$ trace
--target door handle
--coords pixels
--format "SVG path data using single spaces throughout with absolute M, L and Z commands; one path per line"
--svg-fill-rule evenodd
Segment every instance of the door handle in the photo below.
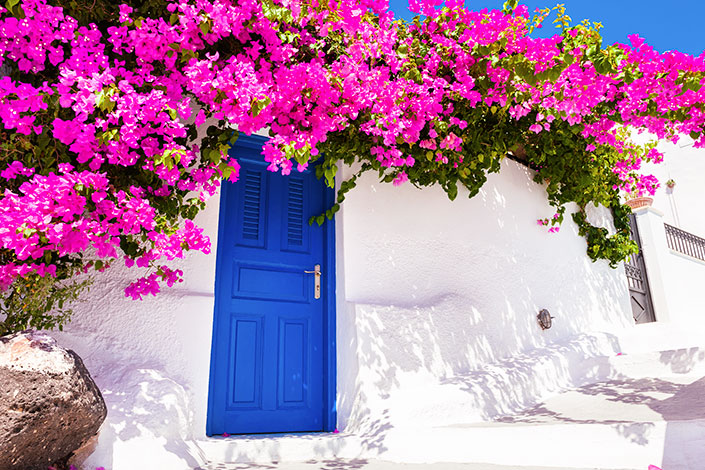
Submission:
M 320 264 L 316 264 L 313 271 L 305 270 L 304 273 L 315 274 L 315 280 L 314 299 L 320 299 L 321 293 L 321 277 L 322 273 L 320 269 L 321 268 Z

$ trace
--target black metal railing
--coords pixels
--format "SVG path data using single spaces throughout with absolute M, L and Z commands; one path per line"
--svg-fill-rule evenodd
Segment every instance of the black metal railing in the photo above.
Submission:
M 667 243 L 669 248 L 674 251 L 705 261 L 705 239 L 697 236 L 668 224 L 664 224 L 665 228 Z

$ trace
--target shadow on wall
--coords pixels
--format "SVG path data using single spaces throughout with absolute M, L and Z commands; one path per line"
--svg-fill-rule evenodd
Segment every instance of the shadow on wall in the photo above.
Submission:
M 77 352 L 82 358 L 104 396 L 108 409 L 108 416 L 101 429 L 97 447 L 87 462 L 90 466 L 121 469 L 146 468 L 153 462 L 152 468 L 192 468 L 204 461 L 188 443 L 205 430 L 206 406 L 213 310 L 213 294 L 203 286 L 213 277 L 207 273 L 212 267 L 205 255 L 194 253 L 178 262 L 186 273 L 185 282 L 178 288 L 167 290 L 155 298 L 150 297 L 137 301 L 125 298 L 124 289 L 139 273 L 119 266 L 97 277 L 88 299 L 76 308 L 73 320 L 63 332 L 50 332 L 60 344 Z
M 551 393 L 564 388 L 614 376 L 614 372 L 608 362 L 589 358 L 614 355 L 619 349 L 618 337 L 605 333 L 581 334 L 492 361 L 492 339 L 482 335 L 482 329 L 472 323 L 484 321 L 475 309 L 465 316 L 466 322 L 446 313 L 461 311 L 468 299 L 461 297 L 449 297 L 428 308 L 400 309 L 393 307 L 354 306 L 358 368 L 353 387 L 340 390 L 341 400 L 351 401 L 346 430 L 363 435 L 363 447 L 375 454 L 385 453 L 385 439 L 395 428 L 439 425 L 452 423 L 485 421 L 518 411 Z M 508 315 L 491 318 L 493 326 L 503 327 L 519 336 L 521 328 L 541 334 L 533 314 L 520 321 L 515 311 L 507 306 Z M 525 306 L 516 309 L 530 309 Z
M 394 427 L 491 419 L 530 404 L 551 391 L 604 377 L 611 372 L 600 365 L 592 369 L 582 363 L 587 356 L 612 355 L 620 349 L 612 331 L 631 326 L 626 283 L 622 270 L 613 270 L 604 262 L 592 263 L 585 253 L 585 242 L 568 216 L 559 234 L 549 234 L 535 220 L 552 214 L 543 188 L 532 181 L 530 172 L 512 162 L 504 162 L 501 175 L 492 175 L 478 197 L 450 202 L 437 187 L 418 191 L 411 187 L 388 188 L 369 178 L 358 182 L 358 192 L 350 194 L 343 210 L 346 309 L 338 314 L 339 321 L 354 328 L 337 337 L 356 359 L 355 377 L 338 380 L 347 386 L 339 391 L 342 406 L 340 421 L 347 424 L 346 430 L 366 435 L 368 448 L 383 450 L 384 438 Z M 541 331 L 535 318 L 540 308 L 547 308 L 555 317 L 553 329 Z
M 96 378 L 108 408 L 108 416 L 100 431 L 98 448 L 89 458 L 86 463 L 91 467 L 103 466 L 107 468 L 164 468 L 165 463 L 175 468 L 194 468 L 204 459 L 186 444 L 190 437 L 190 427 L 192 419 L 188 395 L 182 386 L 159 371 L 151 368 L 133 368 L 113 363 L 112 373 L 102 381 Z
M 391 313 L 362 321 L 377 322 L 381 331 L 389 321 L 389 330 L 396 331 L 405 325 L 412 342 L 423 348 L 423 343 L 437 345 L 444 360 L 445 373 L 462 373 L 487 363 L 585 331 L 604 331 L 615 325 L 627 326 L 623 306 L 628 298 L 623 272 L 612 271 L 604 262 L 593 263 L 585 256 L 585 244 L 573 223 L 567 220 L 560 234 L 547 234 L 545 227 L 537 227 L 536 219 L 550 211 L 543 188 L 532 182 L 528 173 L 517 165 L 503 169 L 502 180 L 498 174 L 475 199 L 450 202 L 437 187 L 418 192 L 413 188 L 389 188 L 373 183 L 374 197 L 385 199 L 384 208 L 367 211 L 369 198 L 349 201 L 345 210 L 345 288 L 348 302 L 354 304 L 356 315 L 365 317 L 361 309 L 381 311 L 387 307 Z M 548 308 L 557 318 L 553 329 L 537 335 L 535 316 L 540 308 Z M 401 316 L 402 320 L 396 322 L 391 316 Z
M 195 308 L 192 294 L 165 293 L 158 298 L 135 301 L 125 299 L 123 291 L 128 279 L 112 275 L 99 279 L 91 293 L 91 299 L 79 308 L 73 321 L 64 332 L 51 332 L 63 346 L 74 350 L 82 357 L 101 391 L 108 407 L 108 416 L 101 429 L 96 450 L 87 460 L 88 468 L 103 467 L 109 469 L 147 468 L 152 461 L 154 468 L 164 468 L 165 463 L 177 468 L 192 468 L 202 461 L 187 444 L 193 436 L 195 401 L 192 370 L 201 371 L 207 385 L 207 362 L 200 364 L 197 368 L 189 364 L 208 353 L 188 353 L 195 347 L 193 343 L 204 344 L 203 349 L 209 348 L 209 342 L 198 338 L 198 331 L 206 329 L 200 324 L 181 330 L 192 308 L 200 316 L 202 311 Z
M 600 360 L 618 350 L 618 340 L 613 334 L 589 334 L 577 335 L 569 341 L 538 348 L 500 360 L 466 372 L 454 373 L 449 365 L 446 370 L 452 372 L 444 376 L 437 375 L 428 369 L 442 369 L 443 360 L 438 343 L 428 331 L 410 326 L 395 325 L 389 329 L 394 332 L 394 341 L 385 341 L 385 333 L 373 328 L 374 321 L 359 326 L 358 333 L 362 338 L 358 358 L 362 362 L 355 391 L 355 400 L 346 431 L 361 434 L 364 449 L 375 455 L 388 451 L 385 441 L 395 429 L 443 426 L 492 420 L 521 410 L 550 394 L 572 386 L 592 382 L 616 375 L 609 362 Z M 403 343 L 397 339 L 416 336 L 413 342 Z M 459 329 L 454 336 L 461 344 L 463 332 Z M 395 318 L 402 318 L 391 312 L 384 312 Z

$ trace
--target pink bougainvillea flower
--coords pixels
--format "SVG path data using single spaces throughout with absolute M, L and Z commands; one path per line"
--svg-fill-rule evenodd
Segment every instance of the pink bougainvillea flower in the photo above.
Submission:
M 411 0 L 409 8 L 426 16 L 422 21 L 406 24 L 395 22 L 386 0 L 275 1 L 277 8 L 266 8 L 256 0 L 184 0 L 168 2 L 169 18 L 141 18 L 136 6 L 119 5 L 119 21 L 102 30 L 95 25 L 84 26 L 44 0 L 23 1 L 24 18 L 19 20 L 6 10 L 0 11 L 0 62 L 31 76 L 32 81 L 0 76 L 0 123 L 5 131 L 59 152 L 62 157 L 40 169 L 18 159 L 2 163 L 0 177 L 7 188 L 0 197 L 0 249 L 13 255 L 0 269 L 0 287 L 7 287 L 22 274 L 56 275 L 57 266 L 47 261 L 89 252 L 101 258 L 100 269 L 120 257 L 128 267 L 147 268 L 125 290 L 125 296 L 138 300 L 182 281 L 182 271 L 166 266 L 191 250 L 210 253 L 210 239 L 190 219 L 219 188 L 221 178 L 239 179 L 239 163 L 227 155 L 231 129 L 248 134 L 269 128 L 273 137 L 264 144 L 262 157 L 270 170 L 288 174 L 306 169 L 335 139 L 359 142 L 356 158 L 367 159 L 396 185 L 419 182 L 418 174 L 460 175 L 499 156 L 468 150 L 478 122 L 467 122 L 475 112 L 505 119 L 528 141 L 541 141 L 563 127 L 571 128 L 571 138 L 594 159 L 609 150 L 616 156 L 607 171 L 611 190 L 653 195 L 659 185 L 655 177 L 640 173 L 646 163 L 659 163 L 664 156 L 654 148 L 648 151 L 620 137 L 624 128 L 645 131 L 676 142 L 679 134 L 695 136 L 695 147 L 705 147 L 705 56 L 657 52 L 636 35 L 598 61 L 587 45 L 594 42 L 594 32 L 581 27 L 547 38 L 532 37 L 528 9 L 469 11 L 460 0 L 447 1 L 442 11 L 440 0 Z M 211 117 L 223 133 L 199 143 L 189 141 Z M 537 220 L 557 233 L 559 218 Z

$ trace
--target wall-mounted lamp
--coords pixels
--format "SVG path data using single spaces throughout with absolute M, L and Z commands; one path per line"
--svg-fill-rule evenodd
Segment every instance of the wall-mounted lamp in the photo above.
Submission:
M 538 324 L 539 322 L 540 327 L 544 330 L 551 328 L 552 324 L 552 319 L 555 317 L 552 317 L 547 309 L 542 309 L 537 316 Z

